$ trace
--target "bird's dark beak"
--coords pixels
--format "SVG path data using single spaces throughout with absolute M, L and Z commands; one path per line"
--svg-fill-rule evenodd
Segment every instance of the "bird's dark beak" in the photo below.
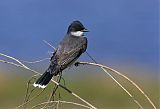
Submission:
M 84 32 L 89 32 L 89 30 L 85 28 L 86 29 L 81 30 Z

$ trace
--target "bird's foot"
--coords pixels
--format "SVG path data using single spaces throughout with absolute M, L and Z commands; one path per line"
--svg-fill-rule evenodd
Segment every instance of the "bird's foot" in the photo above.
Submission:
M 79 62 L 77 62 L 74 64 L 77 68 L 79 66 Z

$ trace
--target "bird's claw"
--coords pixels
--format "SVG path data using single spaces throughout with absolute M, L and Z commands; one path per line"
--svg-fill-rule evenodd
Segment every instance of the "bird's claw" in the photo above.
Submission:
M 79 66 L 79 62 L 77 62 L 74 64 L 77 68 Z

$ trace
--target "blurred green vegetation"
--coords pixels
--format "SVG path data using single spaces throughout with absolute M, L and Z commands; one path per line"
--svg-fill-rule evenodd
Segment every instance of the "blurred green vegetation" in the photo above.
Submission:
M 75 93 L 89 102 L 100 109 L 137 109 L 138 107 L 128 95 L 110 78 L 105 74 L 100 71 L 96 71 L 93 67 L 93 71 L 89 70 L 87 71 L 79 70 L 74 73 L 65 72 L 63 77 L 65 80 L 65 85 Z M 4 72 L 0 72 L 0 108 L 12 108 L 22 104 L 26 91 L 27 82 L 31 76 L 32 75 L 25 75 L 5 73 L 8 71 L 2 71 Z M 160 95 L 158 88 L 159 88 L 158 80 L 156 79 L 151 78 L 148 76 L 137 75 L 136 77 L 129 75 L 128 75 L 132 80 L 138 84 L 151 99 L 158 108 L 158 104 Z M 148 102 L 138 90 L 125 80 L 115 75 L 114 75 L 120 83 L 122 83 L 134 96 L 142 105 L 145 109 L 152 109 L 151 105 Z M 32 106 L 39 103 L 47 101 L 50 94 L 54 85 L 53 83 L 50 83 L 44 92 L 37 98 L 30 102 L 27 106 L 28 107 Z M 59 88 L 57 92 L 56 98 L 58 99 L 59 97 L 59 92 L 61 97 L 60 99 L 63 100 L 76 102 L 80 103 L 84 104 L 83 103 L 67 92 L 61 88 Z M 67 104 L 63 104 L 59 106 L 63 109 L 78 108 L 80 109 L 82 107 L 79 107 Z M 40 89 L 35 89 L 31 96 L 32 97 L 37 94 L 42 90 Z M 21 73 L 25 74 L 26 72 L 25 70 L 21 70 L 24 71 Z M 63 81 L 61 81 L 61 84 L 63 84 Z M 30 88 L 33 88 L 31 84 Z

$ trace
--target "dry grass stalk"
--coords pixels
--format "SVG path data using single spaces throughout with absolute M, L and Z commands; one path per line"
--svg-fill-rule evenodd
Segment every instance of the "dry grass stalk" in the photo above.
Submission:
M 84 64 L 88 65 L 92 65 L 97 66 L 101 68 L 102 68 L 102 70 L 106 72 L 120 87 L 129 95 L 140 108 L 144 108 L 139 104 L 140 103 L 136 100 L 135 99 L 122 85 L 116 80 L 114 78 L 110 73 L 107 72 L 110 71 L 119 75 L 127 80 L 139 90 L 142 94 L 149 102 L 152 106 L 154 108 L 152 109 L 157 109 L 153 102 L 151 100 L 144 92 L 138 85 L 126 76 L 123 74 L 109 67 L 105 66 L 101 64 L 92 63 L 88 62 L 79 62 L 76 64 L 81 64 L 86 65 Z
M 2 60 L 0 60 L 0 62 L 2 62 L 8 64 L 14 65 L 14 66 L 23 68 L 35 73 L 36 74 L 42 75 L 40 73 L 36 71 L 31 69 L 22 63 L 22 62 L 15 58 L 11 56 L 3 54 L 4 53 L 0 53 L 0 55 L 13 60 L 17 62 L 18 64 L 15 63 Z M 92 105 L 88 102 L 73 92 L 69 89 L 59 83 L 52 79 L 52 83 L 53 82 L 60 87 L 65 90 L 72 95 L 83 102 L 87 105 L 92 109 L 98 109 Z M 39 96 L 40 93 L 41 94 L 40 92 L 38 95 L 29 100 L 27 103 L 34 99 L 35 98 Z M 24 103 L 22 104 L 17 107 L 16 108 L 24 106 L 26 103 Z
M 132 94 L 130 93 L 115 79 L 108 71 L 110 71 L 117 74 L 121 76 L 127 80 L 139 90 L 149 102 L 153 107 L 153 109 L 156 109 L 155 105 L 153 103 L 150 99 L 139 86 L 126 76 L 115 70 L 111 68 L 100 64 L 85 62 L 78 62 L 78 64 L 82 64 L 91 65 L 97 66 L 101 68 L 102 68 L 103 72 L 104 70 L 105 72 L 106 73 L 121 87 L 133 100 L 141 109 L 143 109 L 143 108 L 139 103 L 134 97 L 135 96 L 130 95 Z M 22 62 L 15 58 L 1 53 L 0 54 L 1 55 L 8 58 L 13 60 L 17 62 L 18 64 L 15 63 L 2 60 L 0 60 L 0 62 L 1 62 L 13 65 L 19 67 L 29 70 L 35 73 L 37 74 L 35 75 L 39 75 L 40 73 L 29 68 L 22 63 Z M 51 81 L 53 82 L 58 86 L 62 88 L 67 91 L 67 92 L 71 94 L 88 105 L 91 109 L 96 109 L 96 107 L 95 107 L 80 97 L 64 86 L 57 82 L 53 80 Z M 35 98 L 33 98 L 30 100 L 26 102 L 30 102 L 33 99 Z
M 70 104 L 82 107 L 89 109 L 91 109 L 91 107 L 81 104 L 73 102 L 63 101 L 57 100 L 59 101 L 54 101 L 44 102 L 36 105 L 30 108 L 31 109 L 35 108 L 39 106 L 44 105 L 49 103 L 53 103 L 66 104 Z

